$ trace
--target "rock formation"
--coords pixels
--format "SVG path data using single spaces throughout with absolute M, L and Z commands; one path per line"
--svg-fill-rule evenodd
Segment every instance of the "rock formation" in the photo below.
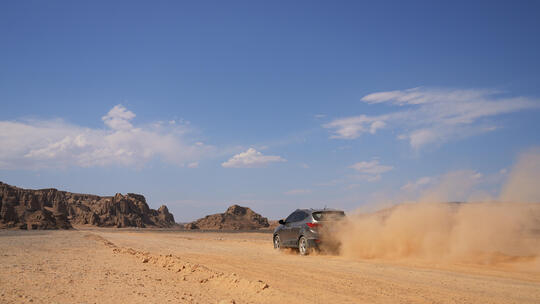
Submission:
M 210 215 L 185 225 L 185 229 L 223 230 L 254 230 L 269 227 L 268 219 L 256 213 L 249 208 L 236 205 L 232 205 L 227 209 L 225 213 L 222 213 Z
M 130 193 L 126 195 L 118 194 L 112 197 L 102 197 L 95 195 L 73 193 L 51 189 L 32 190 L 19 188 L 0 182 L 0 228 L 43 229 L 68 229 L 73 224 L 88 224 L 103 227 L 145 227 L 149 226 L 162 227 L 169 227 L 175 224 L 173 216 L 163 204 L 158 210 L 150 209 L 144 196 Z

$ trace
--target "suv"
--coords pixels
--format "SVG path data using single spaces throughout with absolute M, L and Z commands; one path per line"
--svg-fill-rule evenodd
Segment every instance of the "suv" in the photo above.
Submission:
M 274 230 L 273 237 L 274 249 L 280 249 L 284 247 L 297 248 L 301 255 L 306 255 L 315 250 L 319 250 L 322 244 L 321 237 L 321 230 L 324 226 L 325 231 L 325 238 L 324 243 L 328 244 L 333 242 L 326 234 L 331 234 L 331 225 L 345 217 L 344 211 L 333 209 L 323 209 L 297 209 L 284 220 L 279 220 L 279 226 Z

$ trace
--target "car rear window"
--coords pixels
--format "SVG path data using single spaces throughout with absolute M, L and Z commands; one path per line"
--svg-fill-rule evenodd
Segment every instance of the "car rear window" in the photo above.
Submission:
M 318 221 L 333 221 L 342 219 L 345 215 L 346 214 L 342 211 L 320 211 L 316 212 L 313 212 L 313 218 Z

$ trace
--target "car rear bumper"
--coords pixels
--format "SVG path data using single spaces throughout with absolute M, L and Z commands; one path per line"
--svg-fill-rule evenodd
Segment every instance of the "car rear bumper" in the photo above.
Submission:
M 316 238 L 309 238 L 311 239 L 307 239 L 308 245 L 308 247 L 317 250 L 321 251 L 334 253 L 339 252 L 341 245 L 340 241 L 334 240 L 323 240 Z
M 311 248 L 319 248 L 319 245 L 321 241 L 318 239 L 307 239 L 308 247 Z

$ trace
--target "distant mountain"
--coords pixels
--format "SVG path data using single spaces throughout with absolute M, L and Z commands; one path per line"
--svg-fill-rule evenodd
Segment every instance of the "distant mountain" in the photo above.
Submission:
M 71 193 L 54 189 L 43 189 L 37 190 L 23 189 L 0 182 L 0 228 L 41 229 L 69 229 L 75 224 L 86 224 L 103 227 L 170 227 L 175 224 L 174 218 L 165 205 L 161 206 L 158 210 L 150 209 L 147 204 L 144 196 L 130 193 L 126 195 L 118 194 L 114 196 L 101 197 L 96 195 Z
M 187 229 L 220 230 L 255 230 L 269 227 L 268 219 L 256 213 L 248 207 L 244 207 L 237 205 L 232 205 L 227 209 L 225 213 L 221 213 L 210 215 L 187 224 L 183 227 Z

